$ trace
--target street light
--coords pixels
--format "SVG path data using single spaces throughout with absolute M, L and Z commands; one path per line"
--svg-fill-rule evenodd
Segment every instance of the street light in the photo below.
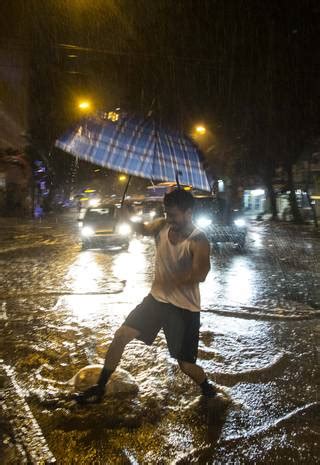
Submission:
M 125 182 L 127 180 L 127 176 L 125 175 L 120 175 L 118 178 L 120 182 Z
M 196 134 L 200 135 L 204 135 L 206 132 L 206 128 L 204 126 L 200 125 L 199 125 L 195 127 L 195 130 Z
M 79 109 L 83 111 L 87 111 L 91 108 L 91 104 L 90 101 L 86 100 L 83 100 L 79 102 L 78 107 Z

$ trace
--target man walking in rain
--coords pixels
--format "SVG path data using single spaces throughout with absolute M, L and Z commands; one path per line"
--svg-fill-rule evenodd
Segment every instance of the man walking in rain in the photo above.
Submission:
M 155 237 L 157 251 L 156 255 L 155 274 L 150 293 L 144 299 L 127 317 L 123 324 L 116 332 L 106 355 L 104 365 L 97 384 L 76 396 L 76 400 L 80 403 L 100 401 L 104 394 L 106 384 L 119 363 L 125 348 L 128 343 L 136 338 L 148 345 L 152 344 L 160 330 L 163 329 L 171 357 L 176 359 L 182 371 L 198 384 L 203 395 L 207 397 L 213 397 L 217 394 L 215 387 L 209 383 L 203 369 L 196 364 L 198 348 L 200 321 L 200 300 L 199 283 L 204 281 L 210 269 L 210 247 L 207 239 L 203 233 L 194 227 L 192 220 L 192 212 L 194 200 L 191 193 L 181 189 L 177 189 L 165 195 L 164 202 L 166 217 L 145 225 L 135 223 L 133 227 L 140 234 Z

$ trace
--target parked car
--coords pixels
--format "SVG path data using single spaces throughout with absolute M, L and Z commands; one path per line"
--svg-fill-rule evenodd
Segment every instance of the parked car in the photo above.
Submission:
M 125 220 L 123 213 L 117 205 L 111 204 L 106 204 L 95 208 L 88 208 L 80 222 L 81 231 L 82 249 L 84 250 L 90 248 L 121 248 L 125 249 L 129 247 L 129 242 L 132 231 L 129 222 Z
M 231 243 L 237 246 L 237 248 L 241 250 L 244 248 L 247 234 L 247 224 L 245 218 L 239 210 L 233 210 L 229 216 L 229 221 L 226 223 L 223 219 L 224 215 L 216 200 L 209 196 L 200 196 L 195 198 L 195 204 L 193 216 L 193 220 L 197 227 L 205 232 L 210 242 L 217 246 L 221 243 Z

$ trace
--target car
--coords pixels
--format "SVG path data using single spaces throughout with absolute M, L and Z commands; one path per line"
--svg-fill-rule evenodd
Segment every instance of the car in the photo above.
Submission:
M 145 200 L 136 205 L 134 213 L 131 217 L 131 221 L 136 222 L 144 223 L 146 224 L 158 218 L 164 217 L 164 207 L 162 201 L 149 200 Z
M 247 231 L 247 224 L 245 218 L 239 210 L 232 210 L 229 216 L 228 221 L 224 221 L 224 216 L 218 203 L 217 200 L 210 196 L 200 196 L 195 198 L 195 204 L 193 212 L 193 221 L 198 228 L 205 232 L 210 242 L 215 246 L 219 246 L 220 243 L 231 243 L 236 246 L 239 250 L 243 250 L 245 246 Z
M 132 233 L 131 227 L 128 221 L 126 221 L 122 211 L 116 204 L 105 204 L 95 208 L 88 208 L 80 221 L 82 248 L 83 250 L 91 248 L 127 249 L 129 245 L 129 241 Z

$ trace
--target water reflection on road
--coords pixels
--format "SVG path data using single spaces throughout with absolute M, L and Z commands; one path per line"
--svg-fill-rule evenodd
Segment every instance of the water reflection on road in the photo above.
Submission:
M 255 272 L 250 268 L 250 264 L 246 258 L 241 256 L 235 256 L 223 272 L 223 277 L 219 276 L 221 271 L 217 268 L 213 258 L 211 271 L 205 283 L 201 286 L 202 296 L 202 305 L 205 307 L 213 303 L 214 300 L 218 301 L 223 299 L 223 304 L 242 304 L 247 305 L 253 302 L 255 294 Z

